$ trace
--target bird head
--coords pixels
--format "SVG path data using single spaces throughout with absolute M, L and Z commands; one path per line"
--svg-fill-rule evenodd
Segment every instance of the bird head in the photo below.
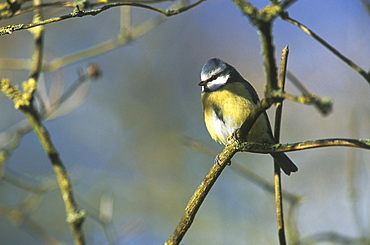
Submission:
M 236 72 L 235 68 L 223 61 L 217 58 L 214 58 L 207 61 L 202 68 L 200 76 L 201 76 L 201 82 L 197 85 L 202 86 L 202 92 L 206 91 L 210 92 L 218 90 L 220 88 L 225 85 L 228 81 L 232 72 Z

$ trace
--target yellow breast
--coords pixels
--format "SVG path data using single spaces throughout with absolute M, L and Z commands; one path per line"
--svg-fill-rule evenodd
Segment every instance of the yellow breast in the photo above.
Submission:
M 203 92 L 201 96 L 203 106 L 204 118 L 207 129 L 213 139 L 225 145 L 229 143 L 227 139 L 234 133 L 236 129 L 240 128 L 255 105 L 251 99 L 250 95 L 242 83 L 231 83 L 214 92 Z M 265 137 L 270 138 L 267 134 L 269 125 L 265 115 L 261 115 L 252 128 L 247 137 L 248 141 L 261 142 L 266 142 L 270 141 Z

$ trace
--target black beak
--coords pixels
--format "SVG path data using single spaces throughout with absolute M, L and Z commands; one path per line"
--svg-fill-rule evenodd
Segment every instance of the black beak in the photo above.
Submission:
M 208 83 L 205 81 L 200 81 L 202 82 L 198 83 L 198 86 L 204 86 Z

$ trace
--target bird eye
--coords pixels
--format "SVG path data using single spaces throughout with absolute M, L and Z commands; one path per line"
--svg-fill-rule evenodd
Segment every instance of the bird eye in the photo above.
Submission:
M 210 82 L 214 80 L 219 76 L 217 75 L 212 75 L 208 80 L 207 78 L 207 82 Z

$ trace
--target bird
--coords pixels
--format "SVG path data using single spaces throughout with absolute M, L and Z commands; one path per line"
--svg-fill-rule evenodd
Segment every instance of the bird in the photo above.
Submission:
M 252 85 L 240 75 L 238 71 L 232 66 L 218 58 L 212 58 L 206 62 L 202 68 L 200 75 L 201 80 L 198 85 L 201 86 L 201 99 L 205 124 L 208 131 L 212 139 L 226 146 L 235 140 L 234 134 L 236 130 L 240 128 L 248 116 L 259 101 L 258 94 Z M 244 140 L 250 142 L 275 144 L 269 120 L 266 112 L 263 112 L 256 121 L 252 127 Z M 288 175 L 299 170 L 297 166 L 292 162 L 286 154 L 282 153 L 270 153 L 277 162 L 280 168 Z

